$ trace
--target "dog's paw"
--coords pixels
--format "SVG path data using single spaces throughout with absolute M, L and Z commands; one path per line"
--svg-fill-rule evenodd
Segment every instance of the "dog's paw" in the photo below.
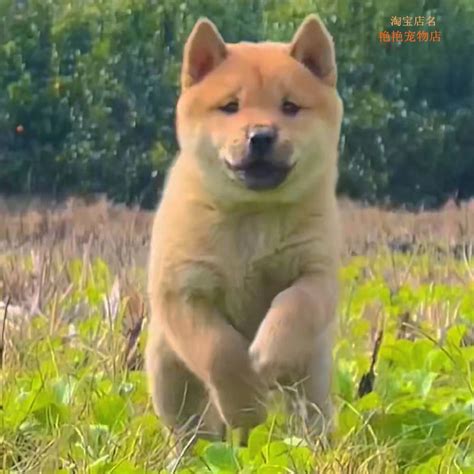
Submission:
M 267 383 L 272 383 L 276 377 L 276 368 L 274 364 L 269 356 L 268 351 L 265 351 L 258 347 L 258 344 L 253 343 L 249 350 L 249 355 L 251 363 L 252 368 L 258 375 L 262 379 Z
M 275 341 L 271 344 L 267 344 L 257 337 L 248 350 L 252 368 L 267 385 L 274 385 L 278 380 L 292 377 L 301 372 L 303 373 L 309 356 L 297 346 L 295 347 L 288 341 Z

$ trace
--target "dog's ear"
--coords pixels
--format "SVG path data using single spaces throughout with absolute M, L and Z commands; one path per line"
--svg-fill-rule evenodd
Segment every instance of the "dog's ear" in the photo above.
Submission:
M 315 75 L 324 82 L 329 85 L 335 87 L 337 79 L 337 72 L 333 39 L 321 20 L 318 15 L 312 14 L 307 16 L 296 32 L 290 44 L 290 55 L 305 66 Z
M 227 54 L 225 42 L 214 24 L 206 18 L 201 18 L 196 23 L 186 42 L 184 49 L 183 60 L 181 75 L 181 86 L 183 90 L 199 82 L 221 62 Z

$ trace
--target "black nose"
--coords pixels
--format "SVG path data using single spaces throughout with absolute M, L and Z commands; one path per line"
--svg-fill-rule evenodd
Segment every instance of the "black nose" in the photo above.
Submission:
M 277 136 L 277 132 L 275 128 L 266 126 L 261 126 L 250 129 L 248 136 L 249 146 L 251 154 L 258 157 L 266 154 L 270 151 L 274 144 L 276 140 Z

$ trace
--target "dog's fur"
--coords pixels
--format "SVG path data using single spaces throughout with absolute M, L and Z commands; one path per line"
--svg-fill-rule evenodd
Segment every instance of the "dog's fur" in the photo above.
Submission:
M 169 172 L 164 194 L 155 218 L 150 254 L 149 283 L 151 314 L 146 352 L 146 368 L 155 409 L 166 425 L 175 430 L 181 431 L 199 419 L 204 431 L 220 434 L 224 425 L 248 429 L 265 420 L 265 396 L 274 382 L 304 380 L 301 386 L 307 400 L 318 406 L 324 415 L 330 416 L 330 400 L 332 333 L 338 296 L 339 232 L 335 188 L 337 177 L 337 151 L 343 107 L 336 89 L 336 68 L 333 41 L 317 16 L 311 15 L 301 25 L 291 43 L 250 43 L 226 44 L 213 24 L 205 18 L 197 22 L 185 46 L 181 77 L 182 91 L 177 108 L 177 130 L 180 152 Z M 283 182 L 258 189 L 247 184 L 237 169 L 248 156 L 249 130 L 257 126 L 277 130 L 278 137 L 271 155 L 272 166 L 286 166 L 289 171 Z M 286 100 L 303 107 L 295 113 L 282 113 L 282 103 Z M 237 111 L 219 108 L 235 100 L 239 102 Z

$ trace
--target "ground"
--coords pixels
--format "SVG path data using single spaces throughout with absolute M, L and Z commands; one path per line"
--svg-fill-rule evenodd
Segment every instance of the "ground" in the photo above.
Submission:
M 305 429 L 298 415 L 284 415 L 276 404 L 265 425 L 257 427 L 251 434 L 248 448 L 236 448 L 228 444 L 198 442 L 192 450 L 182 453 L 173 469 L 166 468 L 173 443 L 152 411 L 142 368 L 142 355 L 148 310 L 144 293 L 151 213 L 111 205 L 101 198 L 87 203 L 75 198 L 59 205 L 43 202 L 0 201 L 0 320 L 1 384 L 0 465 L 4 472 L 183 473 L 315 473 L 393 473 L 474 473 L 474 205 L 450 206 L 436 212 L 390 212 L 341 202 L 346 240 L 342 272 L 343 296 L 339 310 L 339 333 L 335 348 L 334 393 L 338 422 L 331 440 L 319 438 Z

